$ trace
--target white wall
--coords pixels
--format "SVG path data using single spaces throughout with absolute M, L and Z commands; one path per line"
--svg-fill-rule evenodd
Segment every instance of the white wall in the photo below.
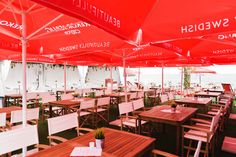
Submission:
M 86 82 L 87 86 L 92 87 L 100 87 L 101 85 L 105 86 L 105 79 L 110 78 L 110 68 L 108 67 L 109 68 L 103 67 L 88 67 L 88 72 L 86 78 Z M 117 81 L 117 83 L 120 83 L 120 76 L 118 68 L 113 67 L 112 70 L 112 77 L 114 81 Z
M 64 68 L 62 65 L 42 64 L 27 64 L 27 88 L 29 91 L 33 91 L 37 90 L 40 91 L 55 90 L 56 86 L 56 82 L 55 82 L 57 79 L 57 89 L 62 89 L 64 85 Z M 22 90 L 22 64 L 20 63 L 12 63 L 6 80 L 4 83 L 6 88 L 5 93 L 7 92 L 14 93 L 18 93 L 19 85 Z M 80 76 L 77 67 L 67 66 L 67 88 L 69 89 L 72 87 L 76 88 L 77 87 L 78 87 Z

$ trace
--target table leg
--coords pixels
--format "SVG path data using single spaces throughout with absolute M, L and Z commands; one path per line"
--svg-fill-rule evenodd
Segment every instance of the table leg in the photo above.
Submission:
M 8 107 L 8 97 L 5 97 L 4 103 L 5 107 Z
M 53 106 L 49 105 L 49 117 L 52 118 L 52 107 Z
M 139 129 L 138 133 L 141 134 L 141 128 L 142 130 L 141 125 L 141 118 L 139 116 L 138 121 L 138 131 Z
M 180 144 L 181 146 L 180 140 L 181 142 L 180 138 L 181 128 L 181 126 L 177 126 L 176 129 L 177 129 L 176 133 L 177 131 L 176 136 L 176 154 L 179 154 L 180 150 Z
M 16 106 L 16 100 L 17 99 L 13 98 L 14 99 L 13 103 L 14 101 L 14 106 Z

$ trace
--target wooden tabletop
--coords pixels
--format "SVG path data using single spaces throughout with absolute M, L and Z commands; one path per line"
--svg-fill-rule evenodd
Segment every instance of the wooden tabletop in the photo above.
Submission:
M 0 113 L 6 113 L 7 114 L 7 118 L 10 118 L 11 112 L 11 111 L 22 110 L 22 107 L 16 106 L 9 106 L 11 107 L 6 107 L 0 108 Z
M 189 104 L 204 105 L 209 105 L 211 102 L 212 101 L 211 98 L 204 98 L 190 97 L 184 97 L 184 98 L 177 100 L 174 101 L 177 103 L 185 104 Z
M 125 96 L 125 93 L 123 92 L 119 92 L 121 93 L 115 93 L 109 94 L 106 96 L 115 97 L 121 97 Z M 127 95 L 130 95 L 130 93 L 127 93 Z
M 210 97 L 217 97 L 221 95 L 221 93 L 219 92 L 199 92 L 195 94 L 195 96 L 199 96 Z
M 104 90 L 108 88 L 105 87 L 94 87 L 90 89 L 94 90 Z
M 67 107 L 71 107 L 76 106 L 80 104 L 80 102 L 90 100 L 93 98 L 75 98 L 77 99 L 66 100 L 62 100 L 49 102 L 49 105 L 52 106 L 56 106 Z
M 14 98 L 12 99 L 22 98 L 22 95 L 20 94 L 8 94 L 10 95 L 5 95 L 5 98 Z
M 140 114 L 139 115 L 141 119 L 151 121 L 157 122 L 170 124 L 175 125 L 180 125 L 186 121 L 195 114 L 197 110 L 196 108 L 186 107 L 177 107 L 175 113 L 168 112 L 171 108 L 170 106 L 166 105 L 161 105 L 163 106 L 153 107 L 151 110 L 145 111 Z
M 208 91 L 207 90 L 210 92 L 216 92 L 223 93 L 225 91 L 222 89 L 215 88 L 217 89 L 212 88 L 210 89 L 204 89 L 204 91 Z
M 102 153 L 102 156 L 107 157 L 127 157 L 140 156 L 144 153 L 152 150 L 154 146 L 154 143 L 155 139 L 148 137 L 135 134 L 121 131 L 108 128 L 104 128 L 105 134 L 105 146 Z M 90 132 L 90 133 L 75 138 L 68 141 L 52 147 L 48 149 L 43 150 L 30 156 L 31 157 L 69 157 L 74 147 L 83 146 L 88 146 L 90 142 L 94 141 L 94 132 Z
M 71 93 L 75 91 L 76 90 L 66 90 L 66 93 Z M 57 90 L 56 93 L 64 93 L 64 90 Z

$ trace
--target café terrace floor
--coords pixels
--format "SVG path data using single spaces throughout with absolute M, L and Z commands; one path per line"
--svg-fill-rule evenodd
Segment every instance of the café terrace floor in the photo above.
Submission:
M 156 130 L 152 135 L 152 137 L 156 138 L 155 147 L 156 148 L 172 153 L 175 153 L 176 133 L 175 127 L 169 125 L 165 125 L 164 131 L 162 125 L 158 125 Z M 231 154 L 224 152 L 221 151 L 221 147 L 224 136 L 236 137 L 236 121 L 230 120 L 229 121 L 229 122 L 223 133 L 219 136 L 221 142 L 217 147 L 215 150 L 215 157 L 235 157 L 235 154 Z M 40 120 L 39 123 L 39 143 L 44 144 L 48 144 L 48 138 L 47 140 L 48 132 L 47 123 L 46 119 L 45 121 Z M 76 130 L 74 129 L 72 130 L 65 131 L 63 132 L 56 135 L 58 135 L 62 137 L 64 137 L 68 139 L 71 139 L 77 136 Z M 115 119 L 116 117 L 116 109 L 113 108 L 111 111 L 111 120 Z M 100 127 L 104 126 L 117 129 L 120 129 L 113 126 L 104 124 L 105 123 L 100 123 L 99 122 L 98 127 Z M 236 108 L 232 106 L 232 113 L 236 113 Z M 87 126 L 85 127 L 90 127 L 91 129 L 91 126 Z

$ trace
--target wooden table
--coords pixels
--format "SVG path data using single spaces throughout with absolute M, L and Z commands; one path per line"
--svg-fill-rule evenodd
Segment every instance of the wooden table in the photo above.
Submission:
M 22 95 L 18 94 L 11 94 L 9 95 L 5 95 L 5 105 L 6 107 L 9 106 L 10 99 L 13 99 L 13 105 L 16 105 L 14 106 L 19 105 L 19 99 L 20 101 L 22 99 Z
M 49 102 L 49 113 L 50 115 L 48 116 L 52 117 L 53 111 L 52 113 L 52 108 L 53 106 L 62 107 L 66 110 L 64 111 L 67 112 L 69 108 L 77 106 L 81 105 L 80 104 L 80 102 L 90 100 L 93 98 L 75 98 L 77 99 L 67 100 L 62 100 Z
M 6 107 L 0 108 L 0 113 L 6 113 L 6 117 L 9 118 L 11 117 L 11 112 L 14 111 L 18 110 L 22 110 L 22 107 L 16 106 L 9 106 L 11 107 Z
M 68 93 L 72 93 L 76 90 L 66 90 L 66 93 L 65 92 L 64 90 L 57 90 L 56 92 L 56 96 L 57 100 L 59 100 L 59 96 L 64 93 L 66 94 Z
M 104 95 L 105 96 L 111 97 L 111 101 L 113 99 L 115 99 L 116 102 L 112 104 L 118 104 L 122 102 L 122 99 L 125 99 L 125 93 L 123 92 L 118 92 L 120 93 L 115 93 Z M 130 93 L 127 93 L 127 98 L 129 102 Z
M 189 97 L 185 97 L 178 100 L 176 100 L 174 101 L 178 104 L 182 104 L 180 105 L 184 104 L 188 106 L 189 107 L 193 107 L 198 108 L 203 110 L 204 111 L 200 111 L 205 113 L 209 110 L 208 109 L 209 106 L 212 102 L 211 98 L 205 98 Z
M 153 107 L 151 110 L 142 112 L 143 113 L 139 114 L 139 126 L 141 126 L 141 120 L 143 120 L 155 122 L 172 125 L 176 126 L 177 131 L 176 132 L 176 154 L 179 154 L 180 148 L 181 142 L 180 144 L 181 132 L 181 125 L 185 123 L 187 121 L 192 117 L 194 116 L 197 111 L 197 109 L 196 108 L 186 107 L 177 107 L 177 109 L 176 113 L 166 112 L 163 111 L 166 110 L 170 110 L 171 108 L 171 107 L 167 105 L 163 105 L 158 107 Z M 139 133 L 141 133 L 141 127 L 139 127 Z
M 219 98 L 221 94 L 220 92 L 199 92 L 194 94 L 196 95 L 194 96 L 198 97 L 211 98 L 215 98 L 216 102 L 219 102 Z
M 224 90 L 222 89 L 215 88 L 217 89 L 212 88 L 210 89 L 204 89 L 205 93 L 206 91 L 213 92 L 224 93 Z
M 148 155 L 145 153 L 151 153 L 151 151 L 154 147 L 154 143 L 155 139 L 148 137 L 135 134 L 108 128 L 104 128 L 105 134 L 105 146 L 103 150 L 102 151 L 102 156 L 105 157 L 132 157 Z M 88 146 L 90 142 L 95 140 L 94 137 L 94 132 L 90 132 L 90 133 L 75 138 L 67 141 L 63 143 L 59 144 L 48 149 L 43 150 L 30 156 L 31 157 L 69 157 L 74 147 L 83 146 Z
M 108 88 L 105 87 L 94 87 L 90 89 L 94 90 L 104 90 Z

